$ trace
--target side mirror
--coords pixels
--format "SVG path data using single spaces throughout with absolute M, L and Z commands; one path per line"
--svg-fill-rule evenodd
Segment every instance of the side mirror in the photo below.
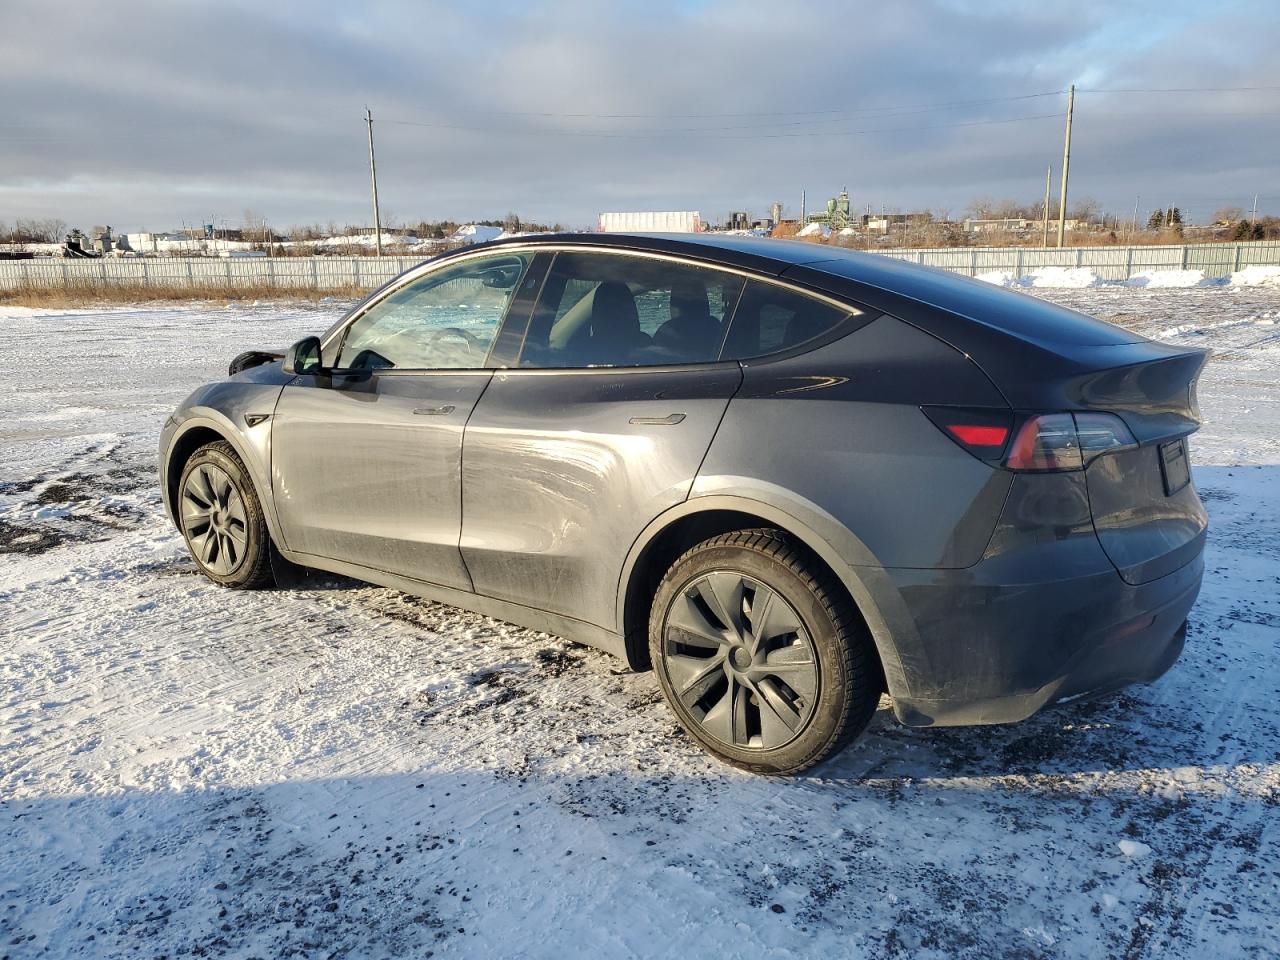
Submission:
M 319 338 L 314 336 L 309 336 L 298 341 L 288 348 L 284 356 L 283 369 L 284 373 L 292 375 L 322 375 L 326 372 L 322 362 L 321 344 Z

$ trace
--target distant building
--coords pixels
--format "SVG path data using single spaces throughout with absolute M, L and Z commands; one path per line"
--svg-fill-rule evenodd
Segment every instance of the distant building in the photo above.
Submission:
M 932 222 L 932 215 L 921 212 L 905 212 L 889 213 L 883 212 L 878 214 L 865 214 L 851 220 L 848 226 L 842 229 L 848 235 L 855 233 L 887 234 L 896 228 L 904 227 L 910 224 L 918 224 Z
M 850 225 L 853 220 L 849 195 L 847 189 L 843 189 L 837 197 L 828 199 L 824 212 L 806 215 L 807 224 L 819 224 L 835 229 L 841 229 Z
M 700 214 L 696 211 L 642 211 L 638 212 L 605 212 L 600 214 L 597 228 L 598 232 L 664 232 L 669 233 L 700 232 L 704 229 L 701 221 Z
M 966 233 L 1007 232 L 1018 232 L 1028 230 L 1032 222 L 1022 218 L 982 219 L 966 218 L 963 223 L 963 228 Z
M 124 234 L 129 249 L 139 253 L 156 253 L 170 250 L 173 244 L 186 244 L 195 247 L 190 236 L 176 233 L 163 233 L 139 232 Z
M 1020 233 L 1042 228 L 1043 220 L 1031 220 L 1023 218 L 983 219 L 969 218 L 963 221 L 963 228 L 966 233 L 977 234 L 988 232 L 1007 232 Z M 1086 224 L 1081 220 L 1073 218 L 1065 220 L 1065 231 L 1071 231 L 1084 228 Z M 1056 229 L 1057 218 L 1051 216 L 1049 222 L 1051 229 Z

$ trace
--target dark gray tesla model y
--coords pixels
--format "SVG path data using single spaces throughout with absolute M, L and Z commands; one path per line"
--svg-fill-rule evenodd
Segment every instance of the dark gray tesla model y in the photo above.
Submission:
M 598 646 L 654 673 L 676 717 L 693 738 L 721 759 L 761 773 L 799 772 L 840 748 L 863 729 L 886 691 L 899 721 L 916 726 L 1020 721 L 1044 706 L 1158 678 L 1178 657 L 1201 578 L 1206 516 L 1189 474 L 1187 438 L 1198 426 L 1194 388 L 1205 354 L 1167 346 L 1033 298 L 888 258 L 809 244 L 709 235 L 557 235 L 498 242 L 445 254 L 404 273 L 362 302 L 319 338 L 307 337 L 284 352 L 241 355 L 227 379 L 201 387 L 166 421 L 159 460 L 165 502 L 203 572 L 227 587 L 259 587 L 300 566 L 345 574 Z

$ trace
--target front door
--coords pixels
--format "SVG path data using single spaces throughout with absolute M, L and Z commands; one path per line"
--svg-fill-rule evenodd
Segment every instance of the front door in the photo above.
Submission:
M 517 367 L 496 371 L 468 424 L 464 447 L 462 552 L 478 592 L 614 629 L 619 576 L 628 551 L 647 523 L 685 499 L 742 373 L 737 362 L 718 363 L 725 323 L 742 288 L 742 279 L 728 273 L 661 259 L 617 254 L 569 252 L 556 255 L 531 318 Z
M 460 554 L 462 440 L 466 423 L 493 374 L 485 366 L 492 342 L 532 258 L 520 252 L 466 258 L 395 287 L 361 311 L 342 332 L 332 375 L 300 377 L 284 388 L 274 415 L 272 431 L 272 478 L 274 499 L 286 547 L 293 552 L 337 560 L 450 587 L 471 590 L 471 581 Z

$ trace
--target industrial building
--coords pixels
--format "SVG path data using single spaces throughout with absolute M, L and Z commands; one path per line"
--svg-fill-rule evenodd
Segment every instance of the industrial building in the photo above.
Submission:
M 695 211 L 641 211 L 637 212 L 604 212 L 599 215 L 597 232 L 654 232 L 671 233 L 702 232 L 704 228 L 699 213 Z

